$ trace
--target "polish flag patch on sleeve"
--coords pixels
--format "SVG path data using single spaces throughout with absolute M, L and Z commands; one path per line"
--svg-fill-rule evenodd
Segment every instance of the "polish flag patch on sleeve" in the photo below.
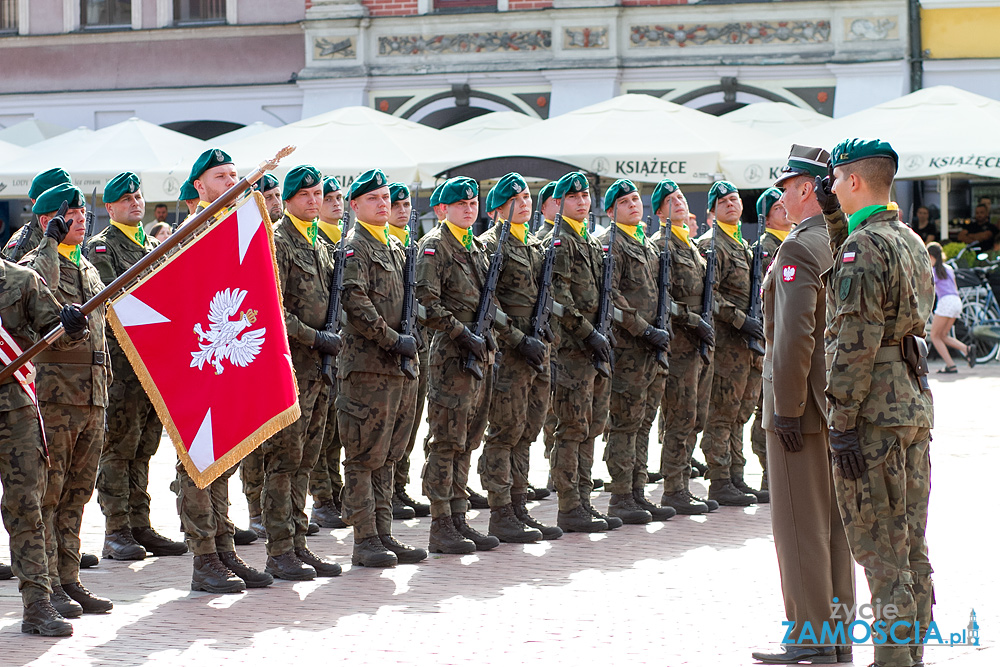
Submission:
M 850 251 L 844 253 L 842 257 L 842 263 L 850 263 L 855 261 L 856 255 L 856 251 Z
M 791 282 L 795 280 L 797 266 L 793 265 L 787 265 L 782 267 L 782 280 L 785 282 Z
M 559 239 L 555 239 L 553 243 L 554 246 L 561 246 L 561 240 Z
M 354 249 L 349 249 L 345 251 L 345 258 L 353 257 L 354 253 Z
M 433 248 L 425 248 L 424 253 L 424 255 L 434 255 L 435 253 L 435 249 Z
M 94 248 L 95 252 L 100 253 L 106 253 L 108 248 L 104 245 L 99 245 Z

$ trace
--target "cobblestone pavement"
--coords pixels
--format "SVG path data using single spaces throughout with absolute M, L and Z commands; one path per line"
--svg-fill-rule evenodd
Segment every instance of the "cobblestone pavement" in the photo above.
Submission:
M 526 546 L 502 545 L 494 551 L 465 556 L 437 556 L 422 563 L 384 571 L 350 567 L 351 531 L 327 529 L 309 540 L 312 549 L 345 565 L 343 576 L 311 582 L 279 582 L 267 589 L 232 596 L 190 592 L 191 557 L 152 558 L 136 563 L 102 561 L 98 567 L 83 571 L 83 584 L 116 603 L 112 614 L 74 619 L 74 637 L 58 640 L 20 634 L 21 609 L 15 581 L 0 582 L 0 665 L 170 665 L 291 664 L 304 659 L 347 661 L 351 664 L 490 665 L 579 664 L 752 665 L 751 650 L 776 648 L 781 639 L 783 614 L 767 504 L 748 508 L 724 508 L 706 517 L 687 517 L 590 536 L 570 534 L 557 541 Z M 994 423 L 1000 391 L 1000 365 L 994 364 L 942 379 L 931 370 L 938 415 L 932 452 L 934 470 L 929 537 L 937 593 L 936 619 L 944 635 L 964 629 L 974 607 L 980 624 L 981 647 L 930 647 L 927 652 L 927 665 L 1000 665 L 997 647 L 1000 585 L 994 566 L 997 522 L 989 508 L 997 486 L 1000 443 Z M 180 536 L 173 495 L 168 491 L 176 455 L 166 439 L 153 461 L 154 527 L 172 537 Z M 100 554 L 104 524 L 95 498 L 85 510 L 84 551 Z M 394 522 L 401 540 L 426 547 L 429 519 Z M 231 516 L 244 527 L 247 521 L 246 503 L 235 475 L 231 486 Z M 260 541 L 238 551 L 252 565 L 264 567 L 265 548 Z M 552 498 L 534 504 L 533 515 L 545 522 L 555 522 L 556 506 Z M 546 470 L 539 443 L 533 462 L 533 482 L 544 485 Z M 855 664 L 871 663 L 871 646 L 855 649 Z M 870 599 L 862 571 L 858 571 L 859 602 Z M 472 512 L 471 522 L 485 531 L 488 512 Z M 419 460 L 414 460 L 411 494 L 419 494 Z M 594 505 L 606 509 L 609 494 L 595 494 Z M 759 483 L 759 469 L 749 469 L 748 482 Z M 650 485 L 646 495 L 656 500 L 662 490 Z M 0 554 L 7 551 L 6 534 L 0 534 Z M 695 491 L 707 491 L 698 479 Z

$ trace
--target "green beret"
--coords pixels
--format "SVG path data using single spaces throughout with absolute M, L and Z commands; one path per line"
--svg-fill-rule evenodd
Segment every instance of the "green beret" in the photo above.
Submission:
M 322 175 L 316 168 L 310 165 L 300 165 L 291 169 L 286 175 L 284 181 L 282 195 L 282 200 L 289 200 L 300 190 L 304 188 L 310 188 L 320 186 L 322 182 Z
M 615 201 L 622 196 L 629 195 L 637 191 L 635 184 L 631 181 L 627 179 L 618 179 L 606 190 L 604 198 L 604 210 L 612 209 Z
M 713 211 L 717 200 L 733 193 L 738 193 L 738 189 L 731 182 L 725 181 L 716 181 L 711 187 L 708 196 L 708 211 Z
M 348 196 L 348 200 L 352 200 L 360 196 L 389 185 L 386 175 L 379 169 L 371 169 L 361 174 L 350 186 Z
M 825 149 L 793 144 L 789 155 L 787 164 L 781 170 L 782 174 L 775 182 L 776 186 L 784 181 L 797 176 L 826 176 L 830 159 L 830 155 Z
M 408 187 L 404 183 L 398 182 L 389 183 L 390 193 L 390 201 L 393 202 L 403 201 L 410 198 L 410 192 Z
M 519 173 L 515 172 L 510 172 L 502 177 L 497 183 L 489 192 L 486 199 L 486 211 L 490 212 L 502 206 L 510 199 L 516 195 L 528 189 L 527 183 Z
M 200 199 L 200 195 L 190 181 L 185 181 L 180 188 L 178 199 L 185 201 L 195 199 Z
M 678 185 L 673 181 L 669 179 L 662 179 L 656 186 L 651 196 L 651 205 L 654 215 L 658 212 L 664 200 L 680 189 Z
M 761 194 L 756 203 L 756 208 L 758 215 L 766 219 L 770 211 L 782 196 L 782 191 L 775 187 L 770 187 Z M 758 230 L 761 232 L 764 230 Z
M 876 139 L 867 140 L 856 138 L 843 141 L 836 146 L 831 153 L 831 167 L 840 166 L 864 159 L 880 157 L 891 158 L 898 169 L 898 155 L 888 142 Z
M 30 199 L 35 200 L 45 191 L 57 185 L 65 183 L 73 183 L 70 175 L 62 168 L 53 168 L 42 172 L 35 176 L 31 184 L 28 195 Z
M 201 154 L 195 162 L 189 175 L 188 180 L 193 184 L 194 181 L 199 179 L 204 172 L 211 168 L 227 164 L 234 164 L 233 159 L 226 153 L 220 149 L 215 148 L 208 150 Z
M 450 179 L 445 182 L 441 188 L 439 196 L 439 203 L 447 205 L 453 204 L 460 201 L 476 198 L 479 193 L 479 187 L 477 181 L 467 177 L 458 176 Z
M 126 171 L 115 176 L 105 185 L 103 199 L 104 203 L 114 203 L 121 199 L 125 194 L 134 193 L 140 189 L 140 179 L 135 173 Z
M 269 173 L 265 173 L 254 185 L 254 189 L 263 193 L 278 188 L 280 184 L 277 178 L 273 175 Z
M 443 182 L 434 188 L 429 199 L 429 204 L 432 208 L 440 204 L 440 194 L 443 187 L 445 183 Z
M 542 206 L 546 201 L 552 197 L 556 186 L 556 181 L 551 181 L 543 187 L 541 189 L 538 193 L 538 207 Z
M 69 183 L 61 183 L 46 190 L 37 197 L 32 208 L 32 213 L 39 215 L 52 213 L 57 211 L 65 200 L 70 208 L 84 208 L 86 204 L 83 192 L 77 187 Z
M 335 176 L 327 176 L 323 178 L 323 194 L 324 196 L 333 192 L 341 191 L 341 185 Z
M 579 171 L 575 172 L 571 172 L 565 175 L 558 180 L 551 196 L 558 199 L 564 198 L 566 194 L 582 192 L 588 190 L 589 184 L 586 175 Z

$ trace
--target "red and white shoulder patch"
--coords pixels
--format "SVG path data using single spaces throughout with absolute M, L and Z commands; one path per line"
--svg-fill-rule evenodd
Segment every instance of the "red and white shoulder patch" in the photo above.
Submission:
M 791 282 L 795 280 L 797 267 L 794 265 L 786 265 L 782 267 L 782 280 L 785 282 Z
M 435 249 L 433 248 L 425 248 L 424 253 L 424 255 L 434 255 L 435 253 Z
M 353 257 L 354 253 L 354 249 L 349 249 L 345 251 L 345 258 Z
M 99 245 L 94 248 L 95 252 L 100 253 L 106 253 L 108 248 L 104 245 Z
M 855 261 L 856 257 L 856 251 L 850 251 L 848 252 L 844 252 L 842 258 L 842 263 L 850 263 Z

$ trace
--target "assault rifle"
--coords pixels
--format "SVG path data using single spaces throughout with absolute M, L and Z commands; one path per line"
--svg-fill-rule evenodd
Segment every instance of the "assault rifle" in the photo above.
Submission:
M 81 249 L 85 248 L 88 241 L 91 237 L 95 220 L 95 216 L 94 209 L 96 205 L 96 186 L 92 193 L 92 197 L 89 205 L 86 210 L 85 216 L 86 224 L 84 237 L 80 245 Z
M 497 236 L 498 241 L 496 249 L 491 258 L 485 282 L 481 291 L 479 302 L 471 329 L 472 333 L 482 338 L 490 345 L 490 332 L 497 315 L 497 308 L 494 297 L 503 263 L 503 246 L 510 231 L 510 221 L 505 219 Z M 467 357 L 463 368 L 478 380 L 483 379 L 483 371 L 476 356 L 470 352 Z M 498 212 L 494 215 L 493 224 L 495 224 Z
M 412 235 L 417 223 L 417 210 L 413 207 L 406 227 L 410 236 L 405 252 L 403 303 L 400 331 L 402 335 L 416 336 L 417 305 L 415 292 L 416 278 L 417 245 L 416 240 Z M 413 359 L 400 355 L 400 369 L 409 379 L 416 379 L 418 375 Z
M 670 292 L 670 280 L 671 258 L 669 250 L 669 229 L 661 224 L 661 229 L 665 231 L 663 234 L 664 246 L 659 258 L 658 283 L 658 296 L 656 317 L 654 326 L 667 331 L 673 336 L 672 324 L 670 318 L 672 303 Z M 660 367 L 665 370 L 669 369 L 668 354 L 662 350 L 657 350 L 656 360 Z M 651 215 L 647 219 L 647 228 L 651 221 Z M 668 203 L 668 212 L 670 207 Z
M 716 247 L 718 224 L 712 223 L 712 235 L 708 252 L 705 257 L 707 265 L 704 284 L 702 312 L 700 316 L 709 324 L 714 327 L 714 285 L 716 269 Z M 702 341 L 700 345 L 700 354 L 705 363 L 710 363 L 708 342 Z
M 753 252 L 753 258 L 751 270 L 750 293 L 750 299 L 748 315 L 762 322 L 762 298 L 761 291 L 762 269 L 762 255 L 763 249 L 762 242 L 765 232 L 765 220 L 763 215 L 758 215 L 758 237 Z M 747 347 L 758 356 L 764 356 L 765 352 L 760 340 L 754 336 L 746 335 L 746 341 Z
M 346 238 L 350 223 L 348 214 L 346 209 L 345 211 L 341 236 L 333 251 L 334 269 L 331 284 L 325 327 L 325 331 L 338 335 L 341 327 L 340 317 L 344 267 L 346 256 Z M 322 358 L 322 367 L 321 371 L 323 382 L 329 386 L 335 386 L 335 380 L 333 362 L 333 355 L 324 354 Z
M 540 278 L 538 296 L 530 319 L 530 335 L 538 339 L 552 343 L 556 340 L 550 324 L 554 304 L 552 293 L 552 279 L 556 249 L 560 243 L 557 239 L 562 221 L 563 207 L 561 203 L 558 215 L 553 222 L 553 231 L 549 246 L 546 250 Z M 544 372 L 544 368 L 535 368 L 539 372 Z
M 595 330 L 607 338 L 612 348 L 617 343 L 612 332 L 612 322 L 614 314 L 614 305 L 612 299 L 612 288 L 614 269 L 614 261 L 613 248 L 617 233 L 617 226 L 616 222 L 618 203 L 616 199 L 610 223 L 607 247 L 605 251 L 601 288 Z M 594 365 L 600 375 L 606 378 L 610 378 L 613 372 L 614 358 L 612 350 L 609 363 L 594 359 Z

